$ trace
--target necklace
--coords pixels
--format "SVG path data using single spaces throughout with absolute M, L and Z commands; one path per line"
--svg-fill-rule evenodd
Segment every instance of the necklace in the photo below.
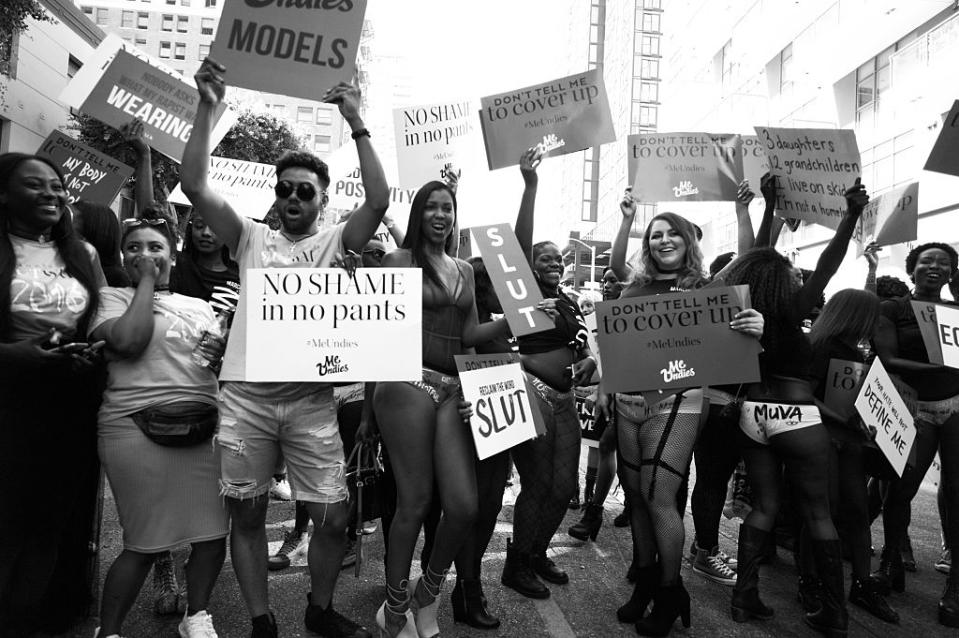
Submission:
M 51 233 L 42 233 L 38 235 L 26 235 L 16 231 L 10 231 L 8 233 L 17 237 L 42 244 L 50 243 L 51 239 Z

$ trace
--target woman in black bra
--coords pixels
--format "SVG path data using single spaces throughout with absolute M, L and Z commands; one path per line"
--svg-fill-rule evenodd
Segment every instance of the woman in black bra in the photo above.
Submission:
M 468 347 L 495 339 L 508 331 L 505 320 L 478 324 L 473 271 L 468 263 L 450 256 L 455 249 L 456 197 L 447 184 L 434 181 L 422 186 L 413 199 L 406 236 L 401 248 L 386 255 L 381 262 L 383 268 L 420 267 L 423 274 L 423 373 L 420 381 L 378 383 L 374 395 L 374 408 L 382 437 L 388 451 L 397 486 L 397 508 L 390 528 L 386 561 L 387 599 L 376 615 L 378 624 L 387 635 L 413 638 L 439 635 L 436 619 L 439 591 L 445 575 L 477 515 L 477 493 L 474 462 L 476 456 L 469 429 L 463 422 L 469 415 L 469 407 L 463 403 L 454 355 L 467 353 Z M 426 569 L 412 584 L 408 580 L 415 544 L 432 499 L 434 475 L 443 512 Z M 417 617 L 410 612 L 411 594 Z

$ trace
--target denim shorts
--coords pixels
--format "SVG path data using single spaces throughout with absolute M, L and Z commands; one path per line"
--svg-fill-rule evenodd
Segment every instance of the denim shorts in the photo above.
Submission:
M 342 442 L 339 432 L 333 391 L 330 386 L 317 384 L 317 392 L 282 398 L 270 398 L 246 392 L 240 384 L 227 382 L 221 390 L 219 399 L 220 419 L 216 440 L 221 448 L 221 494 L 236 499 L 254 498 L 267 493 L 280 455 L 285 459 L 293 499 L 302 501 L 321 503 L 335 503 L 347 500 L 348 494 L 345 479 L 345 462 Z

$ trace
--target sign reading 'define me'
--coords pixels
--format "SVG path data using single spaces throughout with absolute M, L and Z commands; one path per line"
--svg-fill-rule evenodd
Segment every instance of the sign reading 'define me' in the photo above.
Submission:
M 859 394 L 855 402 L 855 406 L 865 425 L 876 432 L 875 441 L 899 476 L 902 476 L 916 436 L 913 418 L 879 359 L 875 358 L 864 380 Z

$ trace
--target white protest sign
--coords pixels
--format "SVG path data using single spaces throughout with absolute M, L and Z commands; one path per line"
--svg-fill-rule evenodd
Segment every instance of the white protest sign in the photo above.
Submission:
M 854 131 L 827 129 L 801 129 L 754 127 L 768 159 L 770 171 L 777 179 L 777 210 L 785 217 L 808 221 L 836 229 L 846 209 L 844 193 L 862 173 L 860 158 Z
M 413 268 L 389 269 L 358 269 L 352 279 L 341 268 L 260 268 L 246 270 L 244 284 L 247 303 L 246 381 L 262 382 L 413 381 L 421 378 L 422 300 L 421 270 Z
M 536 437 L 535 425 L 524 373 L 519 362 L 505 365 L 460 372 L 460 377 L 464 398 L 472 404 L 473 416 L 469 419 L 478 458 L 482 460 Z
M 841 359 L 830 359 L 825 385 L 824 402 L 828 407 L 847 419 L 855 413 L 855 401 L 869 367 L 866 363 Z
M 888 246 L 915 240 L 918 232 L 918 182 L 913 182 L 870 199 L 853 234 L 853 239 L 858 245 L 860 255 L 866 246 L 874 242 L 879 246 Z
M 943 305 L 936 305 L 936 311 L 937 331 L 944 365 L 954 368 L 959 368 L 959 308 Z
M 916 435 L 913 418 L 878 357 L 873 363 L 864 381 L 855 403 L 855 407 L 866 426 L 876 431 L 875 441 L 899 476 L 901 477 L 910 454 Z
M 417 189 L 427 182 L 444 179 L 447 164 L 457 170 L 472 164 L 471 151 L 479 142 L 476 119 L 476 105 L 468 99 L 434 104 L 401 107 L 393 110 L 399 184 L 405 187 Z
M 363 203 L 365 199 L 365 187 L 363 183 L 355 144 L 343 144 L 323 159 L 327 163 L 331 182 L 327 190 L 329 199 L 328 208 L 348 212 Z M 381 154 L 381 159 L 390 189 L 389 215 L 399 224 L 401 229 L 405 229 L 411 205 L 416 189 L 401 188 L 397 186 L 396 172 L 389 168 L 390 164 Z M 387 230 L 381 226 L 376 238 L 387 242 L 393 241 L 379 235 Z
M 263 219 L 275 201 L 274 186 L 276 182 L 275 165 L 231 159 L 223 157 L 210 156 L 208 182 L 214 191 L 221 196 L 240 214 L 258 220 Z M 167 199 L 175 204 L 192 205 L 183 192 L 181 187 L 178 183 Z

